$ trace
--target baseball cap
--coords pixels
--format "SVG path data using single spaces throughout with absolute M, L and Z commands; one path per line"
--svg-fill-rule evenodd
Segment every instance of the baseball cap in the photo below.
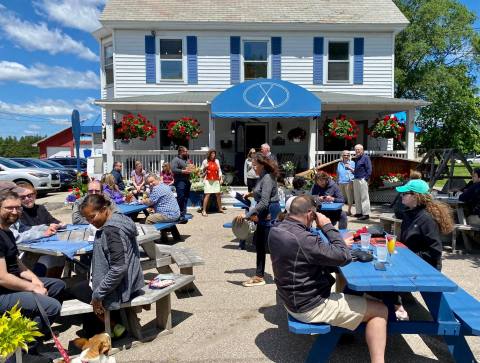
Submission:
M 0 183 L 0 192 L 12 191 L 16 193 L 22 193 L 26 191 L 27 189 L 17 186 L 14 182 L 2 181 Z
M 293 196 L 291 197 L 286 201 L 285 205 L 285 209 L 287 213 L 290 213 L 290 208 L 291 204 L 296 197 L 297 196 Z
M 396 187 L 396 190 L 401 193 L 410 192 L 414 192 L 420 194 L 425 194 L 429 193 L 429 185 L 424 181 L 420 179 L 414 179 L 416 180 L 411 180 L 404 185 L 402 186 Z

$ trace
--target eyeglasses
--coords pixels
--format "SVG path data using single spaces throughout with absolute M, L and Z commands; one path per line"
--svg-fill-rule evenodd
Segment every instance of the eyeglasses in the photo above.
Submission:
M 31 193 L 27 195 L 25 195 L 20 197 L 21 200 L 30 199 L 32 199 L 36 197 L 36 193 Z
M 99 194 L 102 192 L 98 189 L 88 189 L 88 193 L 91 194 Z
M 14 211 L 18 211 L 19 212 L 23 210 L 22 206 L 9 206 L 7 207 L 1 207 L 4 209 L 10 212 Z

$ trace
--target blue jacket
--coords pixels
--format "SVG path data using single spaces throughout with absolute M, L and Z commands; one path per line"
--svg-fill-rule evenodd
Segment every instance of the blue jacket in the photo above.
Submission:
M 355 179 L 363 179 L 368 180 L 370 177 L 372 173 L 372 166 L 370 158 L 365 154 L 364 154 L 359 157 L 355 159 L 355 163 L 354 176 Z
M 111 172 L 112 175 L 114 176 L 115 180 L 116 183 L 119 188 L 119 189 L 123 191 L 125 188 L 123 180 L 121 173 L 114 169 Z
M 330 180 L 325 188 L 321 188 L 316 182 L 312 188 L 311 193 L 312 197 L 316 195 L 321 196 L 330 196 L 334 197 L 334 202 L 337 203 L 343 203 L 345 202 L 344 197 L 340 190 L 338 186 L 333 180 Z
M 343 161 L 340 161 L 337 166 L 337 170 L 338 184 L 347 184 L 351 182 L 354 178 L 352 171 L 351 172 L 348 168 L 347 170 Z M 350 167 L 355 168 L 355 164 L 353 161 L 349 161 L 349 163 L 348 163 Z

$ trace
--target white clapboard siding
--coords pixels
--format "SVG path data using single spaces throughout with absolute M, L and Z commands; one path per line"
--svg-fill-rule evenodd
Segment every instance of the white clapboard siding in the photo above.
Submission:
M 232 35 L 239 35 L 243 38 L 269 38 L 273 36 L 282 36 L 282 52 L 281 65 L 282 79 L 293 82 L 313 91 L 325 91 L 346 93 L 362 95 L 372 95 L 392 97 L 393 64 L 392 45 L 393 38 L 391 33 L 319 33 L 303 32 L 281 33 L 252 32 L 244 34 L 232 33 Z M 196 35 L 198 40 L 198 85 L 189 85 L 185 82 L 174 83 L 146 84 L 145 79 L 145 61 L 144 36 L 151 33 L 141 30 L 115 30 L 115 55 L 114 59 L 115 79 L 115 97 L 123 97 L 191 91 L 221 91 L 230 87 L 230 34 L 223 31 L 174 32 L 162 33 L 162 35 L 179 36 Z M 326 39 L 333 38 L 348 38 L 365 37 L 364 72 L 364 81 L 363 85 L 343 84 L 312 85 L 313 49 L 313 40 L 314 36 L 322 36 Z

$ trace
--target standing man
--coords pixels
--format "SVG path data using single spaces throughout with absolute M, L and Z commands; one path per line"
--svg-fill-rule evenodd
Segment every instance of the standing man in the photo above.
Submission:
M 122 191 L 126 188 L 125 187 L 122 176 L 121 171 L 122 173 L 122 163 L 118 161 L 114 163 L 113 168 L 111 172 L 115 179 L 115 182 L 119 189 Z
M 274 161 L 278 164 L 278 161 L 275 155 L 271 153 L 269 144 L 268 143 L 264 143 L 263 145 L 262 143 L 260 150 L 263 155 L 268 158 Z
M 354 178 L 353 183 L 356 214 L 354 215 L 360 220 L 368 220 L 370 212 L 370 205 L 368 185 L 368 181 L 372 173 L 372 166 L 370 158 L 364 153 L 364 147 L 360 144 L 355 145 L 355 158 Z
M 188 164 L 188 149 L 181 145 L 178 149 L 178 154 L 171 162 L 171 168 L 174 175 L 174 185 L 176 190 L 177 196 L 177 200 L 180 210 L 180 214 L 179 223 L 187 223 L 185 216 L 187 209 L 187 203 L 189 196 L 191 184 L 190 181 L 190 175 L 193 170 L 192 169 L 191 164 Z
M 0 193 L 0 309 L 3 313 L 8 310 L 18 303 L 22 310 L 23 314 L 37 322 L 40 331 L 47 336 L 48 329 L 43 322 L 35 299 L 34 294 L 44 309 L 51 324 L 53 324 L 55 318 L 59 316 L 61 309 L 61 305 L 57 298 L 65 288 L 65 283 L 59 279 L 37 277 L 33 272 L 26 268 L 19 258 L 19 253 L 14 236 L 9 227 L 16 222 L 21 215 L 22 209 L 21 201 L 17 193 L 10 191 Z

